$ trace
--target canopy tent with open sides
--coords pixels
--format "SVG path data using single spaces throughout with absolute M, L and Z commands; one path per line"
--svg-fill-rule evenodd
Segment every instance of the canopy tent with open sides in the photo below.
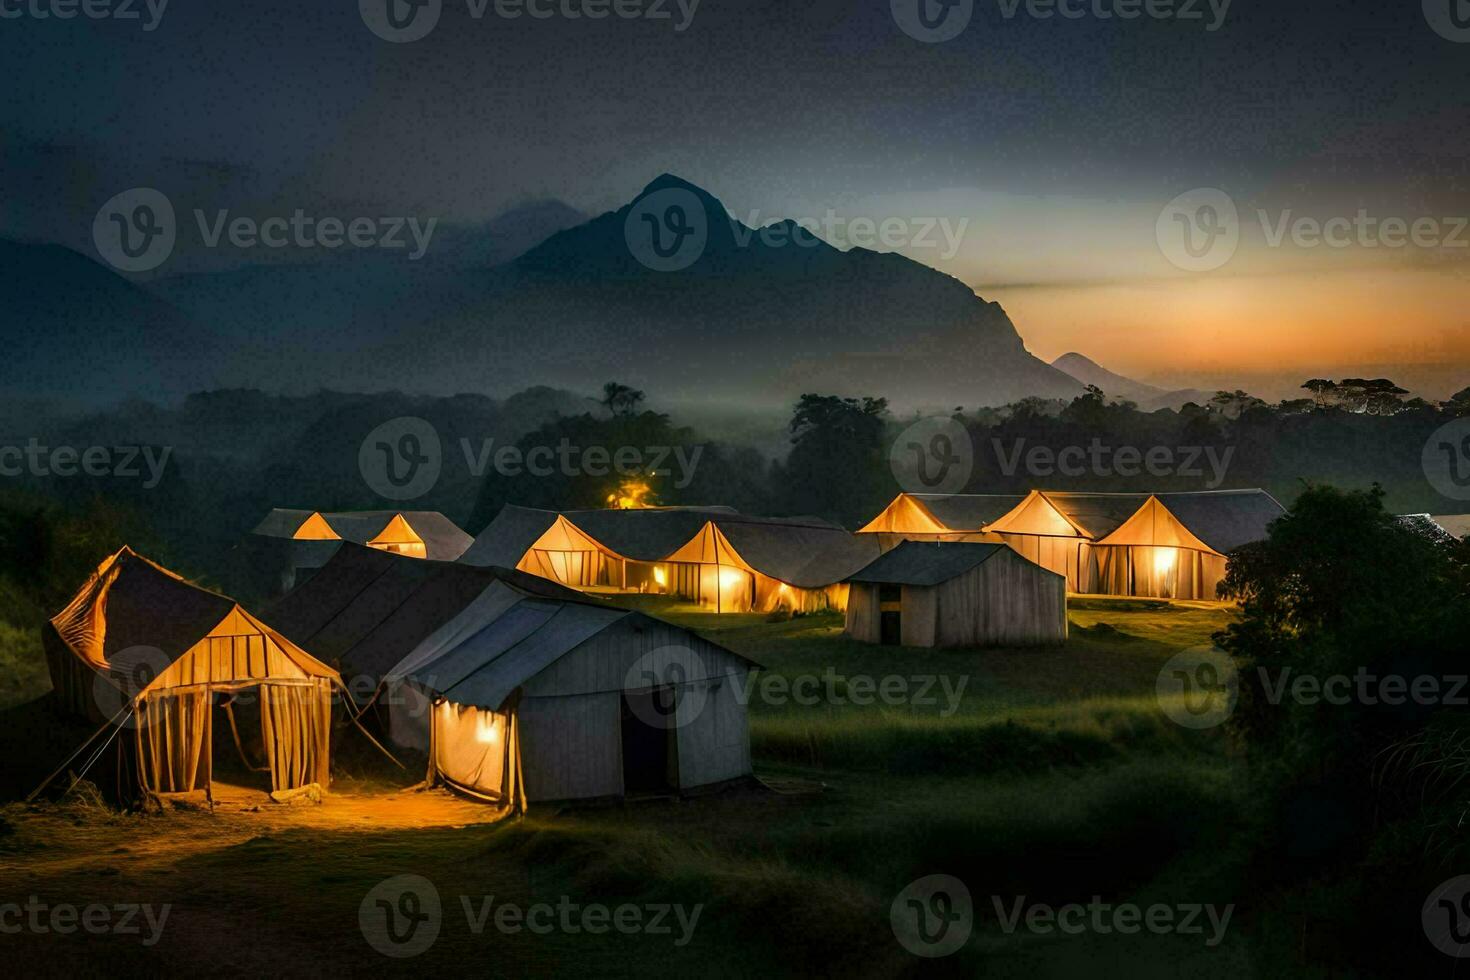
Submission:
M 50 621 L 43 634 L 48 666 L 59 703 L 68 711 L 104 724 L 97 737 L 111 730 L 98 755 L 116 740 L 116 796 L 120 801 L 199 791 L 212 800 L 213 711 L 247 690 L 258 696 L 263 742 L 272 790 L 289 790 L 315 783 L 325 788 L 330 780 L 330 719 L 333 688 L 342 684 L 338 674 L 227 597 L 202 589 L 125 547 L 99 565 L 70 603 Z

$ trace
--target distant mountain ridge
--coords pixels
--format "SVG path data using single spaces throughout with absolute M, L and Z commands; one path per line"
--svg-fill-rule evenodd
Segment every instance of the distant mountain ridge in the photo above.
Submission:
M 834 247 L 783 221 L 765 235 L 736 221 L 717 198 L 685 180 L 664 174 L 623 207 L 588 220 L 564 205 L 546 201 L 504 219 L 499 237 L 514 254 L 477 250 L 474 236 L 414 263 L 397 254 L 345 254 L 314 263 L 280 263 L 134 283 L 91 259 L 58 246 L 13 245 L 0 259 L 26 272 L 0 288 L 0 312 L 27 311 L 18 342 L 26 349 L 14 394 L 70 394 L 93 406 L 131 395 L 158 399 L 209 388 L 256 387 L 285 392 L 314 390 L 509 393 L 533 383 L 586 391 L 616 378 L 669 401 L 781 406 L 807 391 L 888 397 L 896 405 L 997 406 L 1029 396 L 1069 399 L 1081 391 L 1076 380 L 1030 354 L 1006 312 L 951 276 L 897 254 Z M 707 242 L 697 260 L 680 271 L 658 271 L 639 263 L 629 242 L 629 215 L 649 194 L 679 192 L 708 227 Z
M 1102 390 L 1111 399 L 1134 402 L 1142 411 L 1155 411 L 1166 408 L 1176 411 L 1188 402 L 1204 405 L 1215 393 L 1198 389 L 1169 390 L 1133 380 L 1105 368 L 1080 353 L 1070 352 L 1055 359 L 1051 365 L 1085 385 L 1092 385 Z

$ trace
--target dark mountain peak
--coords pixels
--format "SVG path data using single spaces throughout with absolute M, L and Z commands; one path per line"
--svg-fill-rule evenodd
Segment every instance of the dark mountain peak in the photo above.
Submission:
M 702 187 L 671 173 L 665 172 L 646 185 L 637 197 L 640 198 L 661 190 L 676 189 L 689 191 L 704 199 L 718 203 L 717 199 Z

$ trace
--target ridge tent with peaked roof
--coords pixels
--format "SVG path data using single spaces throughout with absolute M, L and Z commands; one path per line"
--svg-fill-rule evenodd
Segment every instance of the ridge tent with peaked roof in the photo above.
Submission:
M 461 557 L 466 564 L 496 564 L 531 572 L 584 591 L 643 592 L 676 595 L 722 612 L 785 609 L 797 611 L 844 607 L 846 590 L 841 580 L 879 553 L 871 539 L 855 537 L 843 529 L 814 517 L 765 518 L 742 515 L 727 507 L 691 507 L 620 510 L 543 511 L 507 505 Z
M 848 578 L 850 592 L 846 617 L 846 633 L 860 642 L 922 647 L 1046 645 L 1064 642 L 1068 633 L 1065 578 L 1028 560 L 1003 543 L 935 542 L 903 542 Z
M 331 694 L 342 683 L 339 674 L 227 597 L 202 589 L 125 547 L 102 563 L 63 610 L 50 620 L 43 634 L 48 666 L 59 703 L 68 711 L 118 728 L 114 756 L 119 800 L 200 790 L 212 799 L 215 708 L 225 708 L 235 726 L 231 702 L 244 691 L 258 696 L 266 762 L 274 791 L 329 783 Z
M 1265 490 L 1240 490 L 1160 493 L 1105 493 L 1032 490 L 1027 496 L 901 494 L 858 534 L 875 536 L 886 549 L 901 540 L 996 541 L 1007 543 L 1022 556 L 1066 577 L 1070 592 L 1213 600 L 1217 583 L 1224 577 L 1228 551 L 1267 536 L 1269 523 L 1285 511 Z

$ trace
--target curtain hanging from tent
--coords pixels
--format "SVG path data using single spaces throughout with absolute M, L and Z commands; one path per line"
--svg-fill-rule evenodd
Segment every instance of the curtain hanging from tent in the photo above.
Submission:
M 267 756 L 271 770 L 273 791 L 298 788 L 314 782 L 324 787 L 329 783 L 328 767 L 330 728 L 330 685 L 319 680 L 309 685 L 262 684 L 260 688 L 262 727 Z
M 210 781 L 209 724 L 210 692 L 204 688 L 194 690 L 151 694 L 139 701 L 136 715 L 139 781 L 145 793 L 159 794 L 188 792 L 201 787 L 207 788 Z

